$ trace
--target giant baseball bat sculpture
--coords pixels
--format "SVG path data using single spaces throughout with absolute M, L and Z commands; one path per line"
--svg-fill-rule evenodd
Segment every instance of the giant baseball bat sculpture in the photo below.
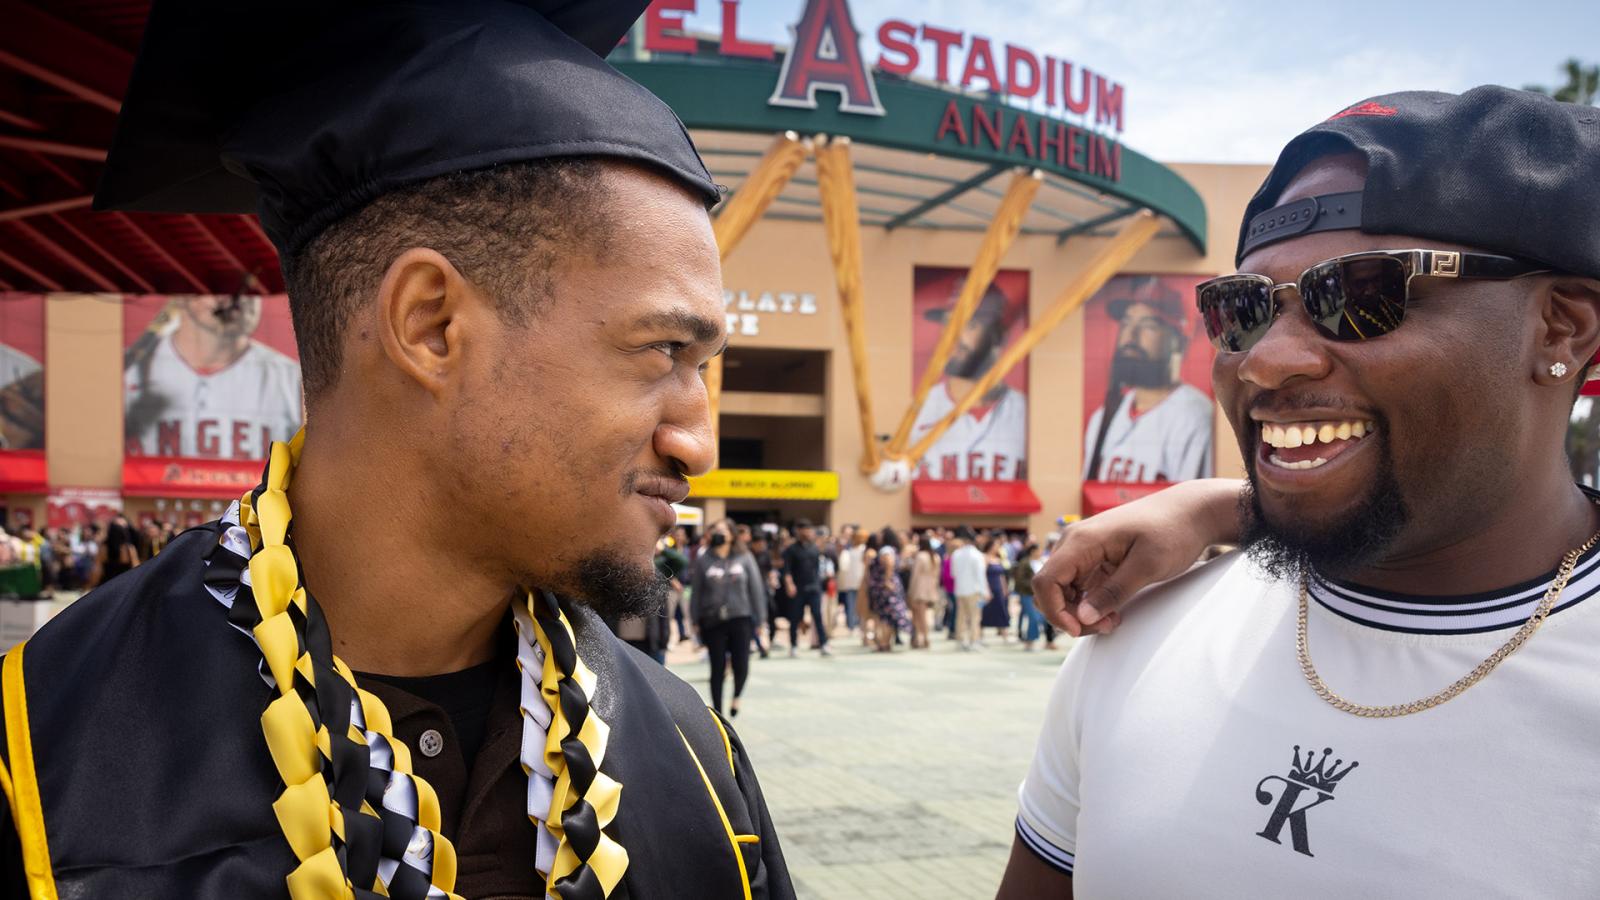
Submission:
M 871 385 L 867 360 L 859 215 L 848 138 L 839 137 L 825 143 L 819 138 L 815 151 L 822 211 L 839 294 L 841 311 L 847 335 L 863 445 L 862 472 L 870 475 L 878 468 L 879 451 L 871 402 Z

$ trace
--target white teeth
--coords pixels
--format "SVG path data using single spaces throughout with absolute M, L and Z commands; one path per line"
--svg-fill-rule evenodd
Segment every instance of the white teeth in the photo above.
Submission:
M 1376 424 L 1371 421 L 1346 420 L 1338 423 L 1294 424 L 1261 423 L 1260 440 L 1273 448 L 1288 449 L 1312 445 L 1319 442 L 1326 443 L 1361 438 L 1376 431 Z
M 1314 469 L 1326 464 L 1327 459 L 1319 457 L 1312 460 L 1292 461 L 1285 461 L 1275 453 L 1268 457 L 1272 463 L 1282 468 L 1294 470 L 1303 470 Z

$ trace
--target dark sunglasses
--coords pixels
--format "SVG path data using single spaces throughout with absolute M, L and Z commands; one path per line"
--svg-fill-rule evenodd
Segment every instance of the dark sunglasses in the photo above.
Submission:
M 1209 339 L 1220 352 L 1246 352 L 1264 336 L 1283 308 L 1277 292 L 1295 287 L 1317 332 L 1330 339 L 1345 342 L 1368 340 L 1394 331 L 1403 321 L 1414 277 L 1508 280 L 1550 270 L 1535 263 L 1493 254 L 1418 249 L 1360 252 L 1329 259 L 1306 269 L 1295 283 L 1275 283 L 1268 276 L 1240 273 L 1211 279 L 1197 285 L 1197 303 Z

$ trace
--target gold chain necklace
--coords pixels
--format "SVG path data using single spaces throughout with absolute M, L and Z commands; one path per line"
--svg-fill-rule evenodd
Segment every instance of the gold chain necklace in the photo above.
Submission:
M 1554 579 L 1530 618 L 1502 645 L 1469 673 L 1442 690 L 1428 697 L 1407 703 L 1387 706 L 1369 706 L 1353 703 L 1331 690 L 1317 673 L 1310 654 L 1308 639 L 1309 573 L 1303 578 L 1298 607 L 1297 636 L 1297 653 L 1300 667 L 1307 681 L 1318 696 L 1337 709 L 1353 715 L 1370 718 L 1393 718 L 1430 709 L 1456 697 L 1480 681 L 1526 643 L 1545 621 L 1564 589 L 1579 558 L 1600 542 L 1600 532 L 1596 532 L 1583 544 L 1565 555 Z

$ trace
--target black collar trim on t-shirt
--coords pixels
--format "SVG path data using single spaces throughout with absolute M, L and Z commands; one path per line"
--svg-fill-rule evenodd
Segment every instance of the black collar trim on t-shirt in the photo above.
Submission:
M 1359 624 L 1388 631 L 1423 634 L 1475 634 L 1520 626 L 1531 616 L 1554 578 L 1554 570 L 1545 575 L 1504 589 L 1468 595 L 1446 596 L 1411 595 L 1387 592 L 1313 575 L 1309 588 L 1310 597 L 1328 611 Z M 1551 615 L 1565 610 L 1600 592 L 1600 546 L 1582 556 Z

